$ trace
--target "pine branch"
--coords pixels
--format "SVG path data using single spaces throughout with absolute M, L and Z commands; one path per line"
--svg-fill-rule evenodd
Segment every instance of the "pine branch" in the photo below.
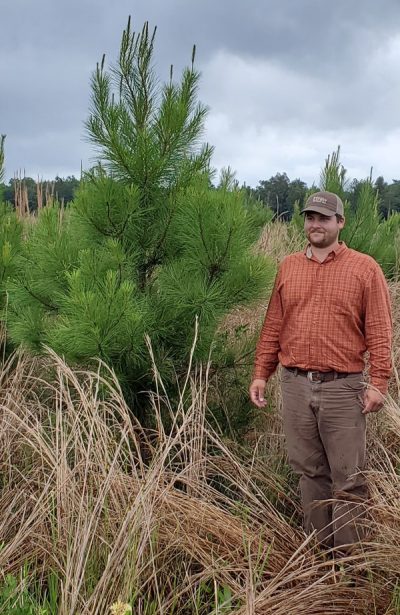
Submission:
M 209 261 L 210 267 L 212 264 L 213 260 L 208 250 L 208 247 L 205 238 L 203 224 L 202 218 L 200 210 L 199 209 L 198 214 L 199 228 L 201 240 L 207 257 Z
M 27 291 L 30 296 L 43 305 L 43 306 L 52 311 L 58 312 L 58 307 L 57 307 L 52 304 L 47 302 L 42 298 L 38 295 L 33 292 L 27 285 L 22 283 L 22 287 Z

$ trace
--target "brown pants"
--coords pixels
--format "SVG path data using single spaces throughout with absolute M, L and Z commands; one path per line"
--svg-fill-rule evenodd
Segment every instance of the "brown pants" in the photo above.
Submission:
M 295 472 L 299 474 L 303 508 L 305 529 L 308 533 L 316 529 L 318 540 L 328 547 L 355 544 L 360 538 L 356 520 L 362 516 L 363 507 L 355 502 L 366 497 L 366 488 L 364 479 L 358 472 L 364 469 L 366 420 L 363 414 L 361 397 L 363 392 L 362 374 L 352 374 L 346 377 L 323 383 L 310 382 L 307 378 L 282 368 L 283 419 L 289 459 Z M 344 501 L 331 504 L 323 501 L 335 498 Z

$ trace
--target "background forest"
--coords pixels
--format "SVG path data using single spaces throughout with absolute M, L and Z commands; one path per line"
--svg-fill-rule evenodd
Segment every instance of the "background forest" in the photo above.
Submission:
M 202 141 L 207 108 L 196 99 L 199 79 L 193 50 L 191 63 L 177 80 L 171 67 L 170 81 L 161 84 L 152 66 L 155 36 L 146 23 L 139 33 L 133 31 L 129 22 L 123 33 L 118 61 L 109 68 L 103 56 L 92 76 L 90 109 L 85 132 L 99 154 L 98 165 L 76 178 L 46 183 L 17 178 L 4 185 L 0 214 L 1 402 L 0 495 L 0 612 L 15 614 L 103 615 L 107 613 L 227 615 L 264 614 L 309 615 L 343 613 L 400 615 L 399 391 L 397 342 L 399 335 L 398 295 L 400 211 L 399 182 L 367 178 L 349 182 L 337 149 L 323 163 L 318 187 L 278 174 L 254 188 L 238 185 L 229 167 L 217 178 L 212 168 L 213 147 Z M 369 537 L 339 569 L 302 530 L 297 483 L 287 463 L 280 419 L 279 372 L 269 384 L 267 410 L 259 413 L 250 406 L 247 393 L 255 344 L 279 260 L 304 245 L 300 206 L 311 192 L 320 189 L 335 190 L 345 201 L 347 223 L 342 236 L 348 245 L 375 256 L 388 278 L 395 308 L 395 372 L 385 409 L 370 421 L 368 479 L 370 492 L 365 523 Z M 1 139 L 0 170 L 6 153 Z
M 285 172 L 278 172 L 273 176 L 259 181 L 257 187 L 242 185 L 241 189 L 246 189 L 249 194 L 276 214 L 286 220 L 290 220 L 293 214 L 296 202 L 302 202 L 308 190 L 313 188 L 299 178 L 291 180 Z M 37 211 L 41 196 L 47 194 L 62 203 L 66 204 L 72 201 L 81 181 L 73 176 L 63 178 L 56 176 L 54 180 L 36 181 L 30 177 L 20 177 L 16 176 L 7 183 L 0 183 L 0 190 L 3 195 L 3 199 L 14 206 L 22 189 L 26 196 L 30 211 Z M 393 212 L 400 212 L 400 179 L 394 179 L 386 181 L 384 177 L 380 176 L 373 180 L 373 185 L 379 197 L 379 213 L 386 218 Z M 364 180 L 349 178 L 344 191 L 345 197 L 353 209 L 356 209 L 358 195 Z

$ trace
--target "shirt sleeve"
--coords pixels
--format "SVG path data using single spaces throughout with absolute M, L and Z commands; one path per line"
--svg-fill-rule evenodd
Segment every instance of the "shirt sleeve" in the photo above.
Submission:
M 282 304 L 280 293 L 281 269 L 279 269 L 274 285 L 261 331 L 260 336 L 256 348 L 253 375 L 253 379 L 259 378 L 267 380 L 275 371 L 279 362 L 278 355 L 280 348 L 280 344 L 279 340 L 280 336 L 283 314 Z
M 364 295 L 365 323 L 365 340 L 367 348 L 369 352 L 370 374 L 371 384 L 377 388 L 382 394 L 386 394 L 388 386 L 388 382 L 392 369 L 391 353 L 392 337 L 392 322 L 391 305 L 389 291 L 387 283 L 383 273 L 378 264 L 365 288 Z

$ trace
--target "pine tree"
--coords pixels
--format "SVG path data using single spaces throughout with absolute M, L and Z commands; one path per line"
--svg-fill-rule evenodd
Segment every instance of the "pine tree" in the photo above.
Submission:
M 144 288 L 147 279 L 161 260 L 166 233 L 172 217 L 175 197 L 190 184 L 194 175 L 208 171 L 212 150 L 208 145 L 199 146 L 204 127 L 207 109 L 196 100 L 199 74 L 194 68 L 195 48 L 192 54 L 192 66 L 184 70 L 179 84 L 173 83 L 173 70 L 171 66 L 169 82 L 159 87 L 152 64 L 155 31 L 150 36 L 147 22 L 139 35 L 132 31 L 130 18 L 123 33 L 118 63 L 108 73 L 105 69 L 105 57 L 97 68 L 92 79 L 92 112 L 86 124 L 89 139 L 99 151 L 102 164 L 113 177 L 127 185 L 133 185 L 138 192 L 140 209 L 143 213 L 143 225 L 138 247 L 145 257 L 141 259 L 140 286 Z
M 63 209 L 56 205 L 42 209 L 37 220 L 25 220 L 24 237 L 19 253 L 14 260 L 14 272 L 9 277 L 7 285 L 9 300 L 7 319 L 7 326 L 11 339 L 17 344 L 21 344 L 35 351 L 40 351 L 47 340 L 45 335 L 46 329 L 52 329 L 54 321 L 60 311 L 60 301 L 67 289 L 66 272 L 77 266 L 78 246 L 71 236 L 68 215 Z
M 325 190 L 333 192 L 341 197 L 344 203 L 346 223 L 344 228 L 341 232 L 341 239 L 350 247 L 373 256 L 381 266 L 387 276 L 392 276 L 398 272 L 399 260 L 397 247 L 400 236 L 400 214 L 394 213 L 385 220 L 379 211 L 379 194 L 370 177 L 357 183 L 357 189 L 353 208 L 346 196 L 348 183 L 346 170 L 340 161 L 340 147 L 328 157 L 321 172 L 320 188 L 314 188 L 306 195 L 305 201 L 310 194 L 318 190 Z M 303 219 L 299 212 L 299 207 L 296 207 L 292 223 L 293 227 L 299 229 L 303 227 Z
M 345 202 L 345 192 L 347 185 L 347 172 L 340 160 L 340 146 L 326 158 L 324 166 L 321 171 L 320 178 L 320 190 L 333 192 L 339 196 Z
M 16 214 L 8 204 L 2 202 L 1 185 L 0 187 L 0 308 L 3 312 L 7 310 L 7 294 L 6 289 L 8 280 L 15 274 L 16 268 L 16 260 L 21 248 L 22 226 L 21 222 L 17 219 Z M 4 177 L 4 147 L 5 135 L 1 135 L 0 140 L 0 183 Z
M 345 197 L 345 191 L 348 183 L 346 170 L 340 162 L 340 148 L 326 159 L 324 170 L 321 175 L 321 189 L 335 192 L 344 200 L 346 223 L 340 237 L 349 247 L 371 255 L 379 262 L 386 275 L 391 276 L 396 272 L 398 264 L 397 246 L 400 227 L 400 215 L 393 215 L 385 221 L 379 211 L 379 195 L 372 182 L 372 176 L 358 183 L 355 207 L 351 209 L 349 201 Z
M 118 64 L 107 72 L 104 57 L 92 77 L 92 108 L 87 124 L 88 136 L 99 152 L 99 164 L 86 174 L 68 211 L 56 207 L 44 209 L 28 233 L 18 271 L 9 285 L 10 299 L 9 331 L 15 342 L 27 344 L 37 351 L 47 344 L 71 361 L 87 364 L 98 356 L 116 370 L 127 392 L 133 397 L 133 410 L 142 416 L 147 406 L 139 394 L 151 384 L 151 363 L 145 341 L 146 334 L 151 338 L 158 365 L 167 384 L 185 371 L 193 339 L 196 319 L 199 323 L 199 338 L 196 350 L 196 360 L 207 360 L 212 344 L 219 348 L 216 361 L 223 365 L 227 355 L 217 329 L 221 320 L 233 306 L 256 299 L 270 285 L 274 268 L 265 258 L 255 255 L 252 248 L 260 232 L 260 213 L 254 203 L 249 207 L 247 193 L 226 177 L 216 190 L 211 184 L 210 158 L 213 148 L 201 142 L 207 109 L 197 101 L 198 74 L 194 68 L 194 51 L 191 67 L 184 70 L 180 82 L 174 83 L 172 69 L 167 84 L 159 85 L 152 67 L 154 39 L 146 23 L 139 35 L 132 32 L 129 20 L 122 39 Z
M 16 262 L 21 249 L 22 226 L 11 206 L 5 203 L 0 203 L 0 309 L 7 309 L 7 285 L 8 281 L 16 272 Z
M 400 213 L 394 213 L 385 220 L 379 211 L 379 195 L 370 177 L 359 183 L 354 211 L 348 206 L 346 214 L 346 224 L 341 234 L 341 238 L 351 247 L 362 252 L 368 253 L 378 261 L 387 276 L 392 276 L 397 272 L 398 260 L 397 247 L 400 229 Z

